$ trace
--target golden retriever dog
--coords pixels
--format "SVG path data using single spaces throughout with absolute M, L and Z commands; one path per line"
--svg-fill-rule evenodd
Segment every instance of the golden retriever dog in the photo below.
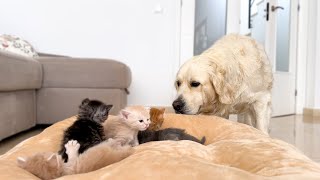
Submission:
M 183 64 L 177 74 L 175 85 L 177 92 L 177 96 L 172 105 L 176 113 L 187 114 L 200 114 L 215 115 L 228 118 L 230 114 L 244 114 L 244 118 L 238 121 L 255 127 L 268 135 L 270 115 L 271 117 L 271 92 L 273 81 L 272 71 L 270 63 L 263 47 L 250 37 L 232 34 L 223 37 L 219 40 L 210 48 L 200 55 L 194 57 Z

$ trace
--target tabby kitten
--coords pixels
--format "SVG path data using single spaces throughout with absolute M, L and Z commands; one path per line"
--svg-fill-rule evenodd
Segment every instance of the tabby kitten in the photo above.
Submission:
M 141 144 L 152 141 L 157 141 L 172 140 L 176 141 L 183 140 L 189 140 L 203 144 L 205 143 L 206 139 L 204 136 L 201 140 L 200 140 L 186 133 L 184 129 L 172 128 L 166 128 L 166 129 L 155 131 L 148 130 L 139 132 L 138 136 L 139 144 Z
M 150 123 L 150 118 L 149 109 L 142 106 L 131 106 L 121 110 L 118 116 L 110 117 L 104 124 L 104 129 L 106 137 L 106 138 L 110 138 L 114 139 L 118 141 L 123 145 L 127 145 L 128 144 L 132 146 L 136 146 L 140 144 L 137 138 L 138 132 L 146 130 L 149 127 Z
M 80 144 L 79 153 L 83 153 L 85 151 L 89 148 L 94 146 L 106 140 L 102 123 L 107 119 L 110 109 L 114 106 L 110 105 L 107 105 L 100 101 L 96 100 L 91 100 L 87 98 L 84 99 L 79 107 L 79 113 L 76 121 L 64 132 L 63 139 L 59 153 L 62 157 L 62 158 L 66 163 L 68 160 L 68 156 L 66 153 L 65 145 L 68 141 L 72 140 L 76 140 Z
M 132 154 L 134 151 L 131 146 L 121 146 L 115 141 L 109 138 L 108 140 L 97 145 L 89 149 L 83 153 L 79 155 L 78 150 L 79 152 L 80 144 L 76 141 L 72 140 L 65 144 L 66 152 L 70 158 L 65 164 L 61 156 L 56 153 L 38 153 L 30 157 L 19 157 L 17 160 L 18 166 L 28 171 L 38 177 L 45 180 L 50 179 L 54 179 L 66 175 L 85 173 L 90 172 L 120 161 Z

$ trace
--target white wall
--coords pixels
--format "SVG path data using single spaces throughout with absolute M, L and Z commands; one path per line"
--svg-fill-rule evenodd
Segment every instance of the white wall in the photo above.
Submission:
M 320 70 L 319 72 L 320 68 L 320 3 L 318 0 L 317 2 L 317 18 L 316 25 L 317 23 L 316 32 L 317 32 L 316 37 L 316 59 L 315 66 L 314 68 L 316 69 L 315 74 L 316 79 L 315 82 L 315 91 L 314 89 L 315 94 L 314 99 L 315 97 L 315 102 L 314 107 L 318 109 L 320 109 Z
M 227 3 L 227 23 L 226 21 L 227 26 L 226 30 L 226 34 L 235 33 L 239 33 L 240 31 L 240 9 L 241 1 L 237 0 L 228 0 Z
M 180 12 L 180 0 L 110 0 L 106 1 L 92 0 L 50 0 L 7 0 L 0 3 L 0 34 L 4 33 L 9 34 L 17 35 L 29 41 L 39 51 L 49 53 L 54 53 L 78 57 L 86 57 L 109 58 L 115 59 L 124 62 L 131 68 L 133 79 L 130 89 L 129 104 L 157 105 L 171 105 L 175 92 L 173 85 L 176 72 L 179 66 Z
M 178 64 L 182 65 L 184 63 L 194 55 L 194 39 L 195 19 L 195 0 L 183 0 L 182 3 L 183 4 L 181 10 L 181 25 L 180 52 L 180 63 Z
M 303 113 L 303 108 L 305 107 L 306 95 L 306 64 L 307 48 L 308 20 L 308 8 L 309 4 L 308 1 L 301 1 L 299 2 L 300 6 L 300 9 L 298 19 L 298 37 L 297 58 L 297 72 L 296 87 L 298 94 L 297 92 L 296 101 L 296 113 L 300 114 Z
M 319 71 L 320 67 L 320 52 L 319 54 L 320 46 L 320 42 L 319 44 L 320 36 L 320 3 L 316 0 L 309 0 L 309 6 L 308 13 L 309 11 L 308 18 L 309 16 L 308 27 L 308 35 L 307 44 L 308 48 L 307 55 L 307 59 L 306 82 L 306 107 L 320 109 L 320 75 Z
M 320 109 L 320 75 L 319 71 L 320 67 L 320 56 L 319 52 L 320 48 L 320 3 L 316 0 L 310 0 L 308 1 L 300 1 L 299 24 L 299 31 L 298 46 L 297 51 L 298 51 L 297 74 L 297 88 L 298 92 L 297 101 L 297 112 L 301 114 L 304 108 Z
M 306 88 L 306 106 L 309 107 L 313 107 L 315 101 L 314 97 L 315 81 L 315 75 L 314 77 L 315 71 L 314 67 L 316 60 L 315 58 L 316 54 L 316 50 L 315 52 L 316 44 L 316 27 L 317 11 L 316 13 L 317 7 L 314 5 L 316 4 L 316 0 L 309 0 L 308 17 L 308 32 L 307 37 L 308 35 L 307 44 L 307 61 Z

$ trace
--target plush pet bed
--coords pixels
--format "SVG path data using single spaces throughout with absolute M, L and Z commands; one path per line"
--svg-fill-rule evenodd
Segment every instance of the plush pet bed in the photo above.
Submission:
M 320 179 L 320 165 L 311 160 L 294 147 L 282 141 L 271 138 L 259 131 L 246 125 L 233 122 L 220 118 L 212 116 L 199 116 L 167 114 L 162 128 L 173 127 L 185 128 L 187 132 L 199 138 L 205 135 L 207 139 L 206 146 L 190 141 L 170 141 L 154 142 L 148 143 L 135 147 L 135 153 L 127 158 L 119 162 L 93 172 L 82 174 L 61 177 L 60 179 L 166 179 L 247 179 Z M 40 134 L 22 142 L 5 154 L 0 157 L 0 179 L 38 179 L 36 177 L 24 170 L 19 168 L 16 164 L 16 158 L 19 156 L 29 156 L 36 152 L 50 151 L 54 152 L 58 150 L 63 131 L 66 128 L 75 120 L 75 116 L 57 123 L 49 127 Z

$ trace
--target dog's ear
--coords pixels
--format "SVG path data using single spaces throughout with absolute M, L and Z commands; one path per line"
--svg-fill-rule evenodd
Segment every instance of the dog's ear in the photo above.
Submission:
M 242 77 L 239 73 L 236 72 L 237 67 L 224 69 L 214 64 L 215 65 L 210 65 L 211 69 L 209 71 L 210 78 L 215 90 L 219 97 L 219 101 L 224 104 L 230 104 L 234 103 L 235 99 L 239 96 L 240 88 L 242 80 L 241 81 Z

